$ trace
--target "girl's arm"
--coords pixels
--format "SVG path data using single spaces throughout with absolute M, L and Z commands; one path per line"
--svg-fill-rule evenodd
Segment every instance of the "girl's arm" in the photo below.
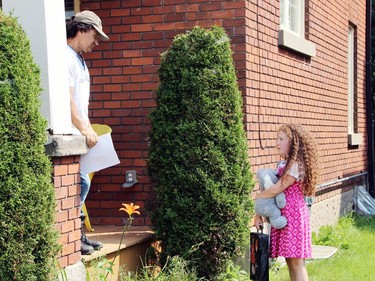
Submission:
M 296 178 L 288 174 L 287 174 L 275 184 L 268 189 L 262 191 L 256 195 L 255 199 L 266 198 L 270 198 L 274 197 L 285 190 L 287 188 L 295 183 L 296 179 Z
M 254 220 L 254 224 L 257 230 L 261 230 L 263 227 L 263 218 L 259 215 L 255 214 Z

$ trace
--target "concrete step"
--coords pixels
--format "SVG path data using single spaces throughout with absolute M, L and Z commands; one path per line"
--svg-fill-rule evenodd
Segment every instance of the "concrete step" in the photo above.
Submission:
M 335 247 L 330 246 L 312 245 L 312 259 L 327 259 L 331 257 L 336 253 L 338 249 Z
M 307 262 L 312 261 L 318 259 L 327 259 L 331 257 L 336 253 L 338 249 L 334 247 L 330 246 L 312 245 L 312 258 L 308 259 L 306 259 Z M 283 257 L 278 257 L 275 262 L 279 263 L 280 265 L 284 265 L 285 263 L 285 258 Z
M 146 251 L 151 247 L 154 246 L 155 239 L 152 230 L 148 227 L 143 227 L 133 226 L 125 232 L 125 235 L 120 247 L 119 254 L 115 260 L 113 268 L 113 274 L 111 274 L 107 280 L 113 281 L 117 281 L 120 270 L 121 267 L 134 272 L 138 271 L 142 266 L 142 262 L 145 262 Z M 112 262 L 117 253 L 123 230 L 123 226 L 94 226 L 94 232 L 86 232 L 87 237 L 91 240 L 99 241 L 103 243 L 103 248 L 100 250 L 95 252 L 90 255 L 82 255 L 82 260 L 85 265 L 87 271 L 90 276 L 90 280 L 97 280 L 92 278 L 98 274 L 98 266 L 96 265 L 98 260 L 103 257 Z

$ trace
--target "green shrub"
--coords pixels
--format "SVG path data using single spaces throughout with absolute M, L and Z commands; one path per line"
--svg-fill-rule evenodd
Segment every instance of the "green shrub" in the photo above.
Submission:
M 225 270 L 226 262 L 242 253 L 249 239 L 248 223 L 251 216 L 252 206 L 249 194 L 252 187 L 252 176 L 249 169 L 247 141 L 243 126 L 242 97 L 238 88 L 229 40 L 223 28 L 213 27 L 208 30 L 197 27 L 192 30 L 175 38 L 171 47 L 163 54 L 159 70 L 160 82 L 157 92 L 157 108 L 150 114 L 151 126 L 149 160 L 149 172 L 155 183 L 155 204 L 151 210 L 151 217 L 157 237 L 162 243 L 162 261 L 168 256 L 181 256 L 189 252 L 193 246 L 197 248 L 188 257 L 198 269 L 199 276 L 212 278 Z
M 218 281 L 246 281 L 250 280 L 250 278 L 249 274 L 238 265 L 234 264 L 233 262 L 229 261 L 226 268 L 226 272 L 221 273 L 218 277 L 217 280 Z
M 54 211 L 55 207 L 54 190 L 51 180 L 51 163 L 44 150 L 46 122 L 39 113 L 40 76 L 38 68 L 33 60 L 28 39 L 14 17 L 4 15 L 0 10 L 0 156 L 0 280 L 52 280 L 56 261 L 57 245 L 56 232 L 54 226 Z
M 122 270 L 120 274 L 120 280 L 123 281 L 180 281 L 208 281 L 205 279 L 197 277 L 195 270 L 188 267 L 188 262 L 181 257 L 177 256 L 169 258 L 163 268 L 159 268 L 158 266 L 150 265 L 145 264 L 140 270 L 139 272 L 134 272 Z
M 351 213 L 346 216 L 340 217 L 337 224 L 333 226 L 326 225 L 321 227 L 318 234 L 315 232 L 312 233 L 312 240 L 314 244 L 319 245 L 328 246 L 332 246 L 336 247 L 340 249 L 349 249 L 349 244 L 347 241 L 347 229 L 354 224 L 354 215 L 355 214 Z

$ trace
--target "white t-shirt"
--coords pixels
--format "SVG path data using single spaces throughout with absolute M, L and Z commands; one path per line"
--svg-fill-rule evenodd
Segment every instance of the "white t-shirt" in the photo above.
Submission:
M 297 179 L 295 180 L 298 181 L 302 178 L 303 175 L 301 174 L 299 170 L 298 163 L 296 162 L 294 162 L 290 168 L 287 174 Z M 284 169 L 286 165 L 286 161 L 282 160 L 278 165 L 278 168 L 280 168 Z
M 90 90 L 90 77 L 88 69 L 86 64 L 82 57 L 78 54 L 67 44 L 67 56 L 68 72 L 68 76 L 69 86 L 74 88 L 74 92 L 73 97 L 77 107 L 80 117 L 89 125 L 88 110 Z M 74 132 L 80 134 L 78 130 Z

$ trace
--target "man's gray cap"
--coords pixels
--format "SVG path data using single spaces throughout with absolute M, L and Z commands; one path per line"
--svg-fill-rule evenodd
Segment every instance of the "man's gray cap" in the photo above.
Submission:
M 74 20 L 75 21 L 87 24 L 92 25 L 98 33 L 101 39 L 105 41 L 110 39 L 109 38 L 104 32 L 103 33 L 101 20 L 94 12 L 86 10 L 76 14 Z

